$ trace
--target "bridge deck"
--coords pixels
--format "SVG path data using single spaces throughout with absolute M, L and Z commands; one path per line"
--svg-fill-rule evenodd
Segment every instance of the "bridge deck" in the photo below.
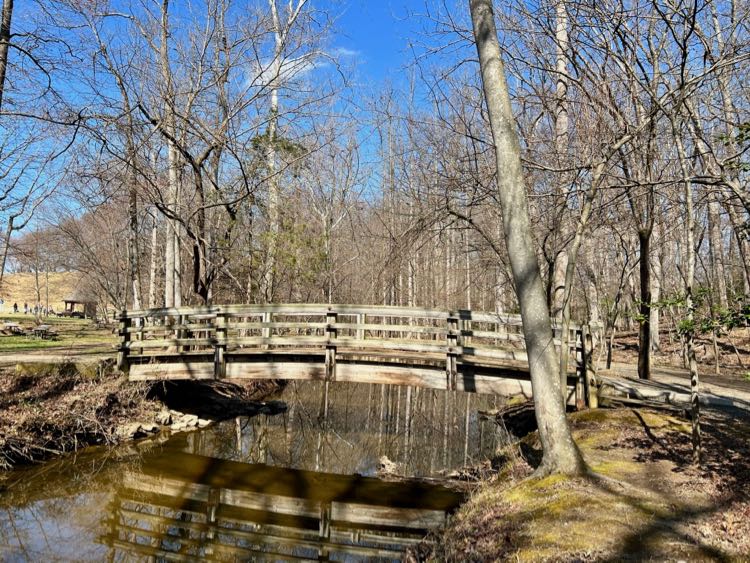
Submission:
M 519 316 L 500 313 L 480 313 L 466 310 L 446 311 L 396 307 L 294 304 L 290 305 L 236 305 L 123 312 L 120 321 L 119 366 L 134 380 L 189 379 L 289 379 L 343 381 L 406 385 L 502 394 L 531 394 L 528 363 Z M 560 327 L 555 328 L 554 343 L 567 357 L 570 395 L 575 395 L 579 404 L 584 401 L 588 384 L 587 368 L 590 346 L 586 327 L 573 326 L 565 340 Z

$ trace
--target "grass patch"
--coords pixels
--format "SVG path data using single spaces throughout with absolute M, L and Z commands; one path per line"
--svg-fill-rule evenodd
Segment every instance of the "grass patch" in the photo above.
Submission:
M 23 335 L 0 335 L 0 352 L 21 352 L 41 350 L 66 349 L 81 347 L 86 347 L 88 351 L 107 352 L 112 351 L 112 346 L 117 343 L 117 338 L 110 329 L 98 327 L 92 320 L 61 317 L 41 317 L 40 324 L 50 324 L 56 333 L 55 338 L 41 339 Z M 37 324 L 33 316 L 20 314 L 0 315 L 0 326 L 7 321 L 14 322 L 28 330 Z

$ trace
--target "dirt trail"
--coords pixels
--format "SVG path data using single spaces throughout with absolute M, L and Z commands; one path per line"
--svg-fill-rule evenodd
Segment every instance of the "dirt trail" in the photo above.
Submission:
M 611 370 L 600 370 L 596 375 L 602 380 L 604 393 L 626 393 L 633 397 L 660 401 L 682 406 L 690 405 L 690 376 L 688 370 L 669 366 L 656 366 L 652 368 L 652 380 L 639 380 L 637 376 L 637 366 L 625 363 L 613 363 Z M 750 412 L 750 381 L 729 375 L 719 376 L 700 373 L 700 396 L 701 404 L 706 407 L 726 410 L 737 409 Z

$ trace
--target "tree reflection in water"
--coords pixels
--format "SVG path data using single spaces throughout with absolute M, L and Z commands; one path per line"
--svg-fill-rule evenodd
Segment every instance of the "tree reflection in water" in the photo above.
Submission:
M 424 481 L 384 480 L 373 477 L 386 456 L 389 468 L 404 476 L 431 476 L 489 456 L 506 437 L 495 424 L 481 421 L 476 410 L 497 407 L 495 397 L 431 390 L 355 384 L 292 383 L 275 399 L 286 403 L 280 414 L 233 420 L 199 432 L 178 435 L 165 442 L 151 441 L 121 449 L 119 453 L 90 453 L 76 460 L 63 460 L 11 476 L 0 499 L 5 510 L 0 512 L 0 558 L 14 560 L 71 559 L 90 560 L 156 560 L 357 559 L 397 560 L 405 547 L 421 540 L 429 530 L 441 525 L 461 500 L 461 495 Z

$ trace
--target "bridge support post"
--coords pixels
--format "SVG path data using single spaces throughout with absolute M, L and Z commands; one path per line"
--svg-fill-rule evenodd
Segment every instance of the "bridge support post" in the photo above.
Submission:
M 457 376 L 458 372 L 457 365 L 457 355 L 459 327 L 459 319 L 453 313 L 449 313 L 447 321 L 448 326 L 447 335 L 446 370 L 446 390 L 455 390 L 457 386 Z
M 337 322 L 338 316 L 336 312 L 328 311 L 326 315 L 326 334 L 327 338 L 325 360 L 325 377 L 326 381 L 335 381 L 336 377 L 336 347 L 335 340 L 337 336 L 337 329 L 333 325 Z
M 226 377 L 226 359 L 227 337 L 227 319 L 225 314 L 220 308 L 216 313 L 215 355 L 214 360 L 214 378 L 221 379 Z
M 129 371 L 129 363 L 128 359 L 129 351 L 129 346 L 131 339 L 131 334 L 129 330 L 132 325 L 132 320 L 127 315 L 127 311 L 123 310 L 120 317 L 119 329 L 120 345 L 118 349 L 117 360 L 117 368 L 127 375 Z

